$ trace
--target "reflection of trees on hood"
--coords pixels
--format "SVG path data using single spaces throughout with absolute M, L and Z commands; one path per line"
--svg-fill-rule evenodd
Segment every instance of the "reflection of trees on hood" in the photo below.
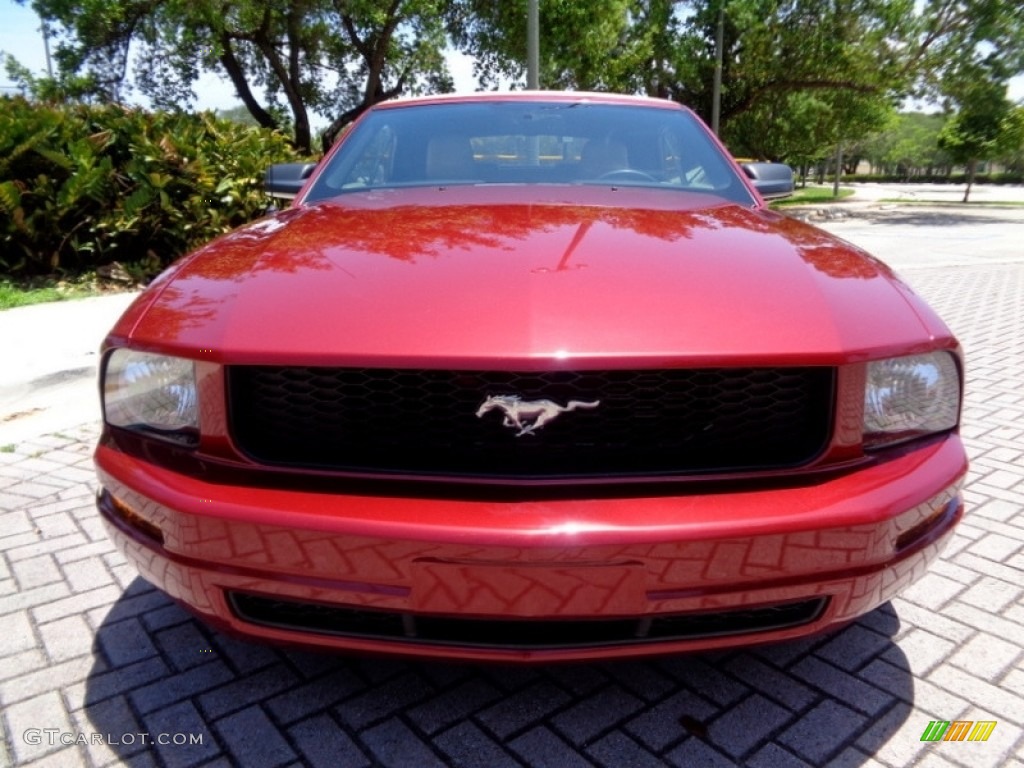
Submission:
M 296 211 L 283 227 L 255 231 L 250 227 L 239 235 L 260 239 L 264 253 L 273 253 L 260 264 L 260 268 L 292 269 L 295 255 L 303 252 L 324 255 L 327 250 L 378 254 L 402 261 L 414 262 L 423 257 L 437 258 L 451 251 L 492 250 L 515 251 L 521 242 L 540 234 L 565 234 L 566 246 L 581 226 L 603 225 L 617 230 L 666 241 L 692 238 L 694 230 L 741 227 L 755 231 L 769 231 L 772 225 L 729 203 L 710 211 L 614 207 L 553 202 L 534 204 L 523 203 L 431 205 L 400 205 L 369 209 L 332 201 Z
M 473 203 L 460 196 L 448 204 L 413 204 L 383 205 L 335 200 L 286 211 L 243 228 L 198 251 L 194 262 L 183 265 L 190 278 L 208 281 L 239 280 L 262 271 L 293 273 L 306 270 L 346 269 L 346 257 L 380 256 L 407 263 L 440 258 L 452 253 L 523 252 L 523 257 L 551 259 L 551 268 L 564 267 L 582 244 L 618 231 L 634 237 L 635 246 L 622 253 L 623 258 L 641 257 L 645 238 L 669 242 L 696 239 L 701 233 L 726 232 L 722 248 L 728 248 L 729 236 L 770 238 L 764 242 L 795 249 L 808 264 L 830 276 L 870 278 L 879 274 L 879 266 L 823 232 L 768 211 L 756 211 L 725 203 L 697 210 L 681 210 L 669 207 L 615 207 L 554 202 L 528 204 L 519 202 Z M 720 251 L 705 254 L 710 258 Z
M 209 326 L 219 311 L 224 297 L 220 295 L 208 295 L 193 283 L 182 287 L 172 283 L 161 292 L 160 301 L 153 303 L 147 311 L 147 322 L 160 329 L 162 335 L 167 339 L 180 337 L 183 331 L 201 329 Z
M 260 270 L 292 272 L 302 269 L 327 269 L 326 259 L 348 252 L 380 255 L 407 262 L 440 257 L 451 251 L 491 250 L 514 251 L 522 241 L 541 233 L 555 234 L 564 229 L 566 247 L 581 225 L 603 224 L 612 228 L 669 241 L 690 237 L 693 228 L 717 227 L 714 216 L 706 218 L 696 213 L 557 204 L 451 205 L 403 205 L 371 209 L 331 202 L 283 212 L 280 216 L 259 221 L 211 244 L 200 252 L 203 276 L 212 279 L 233 279 Z
M 275 217 L 264 218 L 217 239 L 195 252 L 193 256 L 181 264 L 181 270 L 200 275 L 208 280 L 232 280 L 242 278 L 261 269 L 271 269 L 281 272 L 296 272 L 307 269 L 327 269 L 319 239 L 289 228 L 288 224 L 304 212 L 299 209 L 285 211 Z M 268 264 L 268 257 L 272 257 L 276 248 L 288 249 L 287 259 L 276 259 Z
M 819 271 L 832 277 L 870 279 L 882 276 L 892 278 L 893 276 L 888 268 L 864 254 L 851 245 L 837 242 L 829 233 L 795 222 L 791 222 L 790 233 L 791 241 L 804 261 Z
M 838 246 L 834 243 L 819 245 L 804 245 L 798 246 L 799 253 L 805 261 L 816 269 L 832 277 L 872 279 L 879 276 L 880 270 L 877 264 L 845 247 Z

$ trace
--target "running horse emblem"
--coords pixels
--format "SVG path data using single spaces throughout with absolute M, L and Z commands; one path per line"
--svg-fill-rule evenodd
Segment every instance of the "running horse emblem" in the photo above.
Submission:
M 503 426 L 517 429 L 516 437 L 533 434 L 562 414 L 580 409 L 593 409 L 600 405 L 600 400 L 589 402 L 570 400 L 565 407 L 549 399 L 525 401 L 517 395 L 488 396 L 479 408 L 475 416 L 480 417 L 492 410 L 497 409 L 503 413 Z

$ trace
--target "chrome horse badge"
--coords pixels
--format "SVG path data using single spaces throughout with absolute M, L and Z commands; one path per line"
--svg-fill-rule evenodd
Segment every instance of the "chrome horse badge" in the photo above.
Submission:
M 574 411 L 579 408 L 592 409 L 600 405 L 600 400 L 589 402 L 570 400 L 566 406 L 562 406 L 551 400 L 545 399 L 533 401 L 524 401 L 517 395 L 488 396 L 476 413 L 477 417 L 481 417 L 491 410 L 498 409 L 504 414 L 502 426 L 517 429 L 516 437 L 533 434 L 563 413 Z

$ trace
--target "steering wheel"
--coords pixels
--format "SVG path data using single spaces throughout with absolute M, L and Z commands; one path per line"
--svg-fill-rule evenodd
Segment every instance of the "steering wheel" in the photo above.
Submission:
M 631 180 L 657 182 L 657 179 L 651 175 L 641 170 L 628 169 L 619 169 L 607 172 L 598 176 L 598 180 L 613 180 L 617 179 L 625 181 Z

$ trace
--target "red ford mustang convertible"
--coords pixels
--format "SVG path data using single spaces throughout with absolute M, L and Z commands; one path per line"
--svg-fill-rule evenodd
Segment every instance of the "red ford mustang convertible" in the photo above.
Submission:
M 95 456 L 102 488 L 97 504 L 112 537 L 142 575 L 216 628 L 268 641 L 350 651 L 498 661 L 546 661 L 674 653 L 801 637 L 840 625 L 876 608 L 923 574 L 961 518 L 965 452 L 958 434 L 963 374 L 959 345 L 935 313 L 885 266 L 849 244 L 765 208 L 762 196 L 792 189 L 791 176 L 768 164 L 740 168 L 691 112 L 671 102 L 594 94 L 520 93 L 382 103 L 363 116 L 319 165 L 270 168 L 268 187 L 296 193 L 291 207 L 212 242 L 170 268 L 127 310 L 105 342 L 101 377 L 105 427 Z

